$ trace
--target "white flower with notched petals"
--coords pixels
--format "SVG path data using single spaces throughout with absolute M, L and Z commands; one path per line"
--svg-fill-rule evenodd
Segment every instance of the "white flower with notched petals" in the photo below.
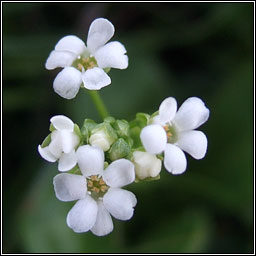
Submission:
M 109 234 L 113 229 L 113 224 L 111 215 L 117 219 L 122 220 L 128 220 L 133 216 L 134 208 L 137 202 L 135 195 L 126 190 L 120 188 L 131 183 L 135 180 L 134 165 L 128 160 L 124 159 L 120 159 L 113 162 L 104 170 L 104 154 L 103 150 L 96 146 L 85 145 L 78 148 L 77 153 L 78 165 L 83 175 L 78 175 L 65 173 L 59 174 L 53 178 L 54 187 L 57 198 L 62 201 L 69 201 L 78 200 L 69 212 L 67 216 L 67 225 L 77 233 L 86 232 L 90 230 L 97 236 L 103 236 Z
M 50 54 L 45 65 L 47 70 L 51 70 L 60 67 L 64 68 L 57 76 L 54 81 L 53 86 L 56 93 L 67 99 L 71 99 L 76 96 L 82 83 L 85 88 L 91 90 L 98 90 L 110 84 L 111 80 L 104 70 L 111 68 L 124 69 L 128 67 L 128 56 L 125 55 L 126 51 L 125 47 L 119 42 L 115 41 L 107 43 L 114 34 L 114 25 L 106 19 L 102 18 L 98 18 L 91 23 L 88 34 L 87 41 L 87 48 L 83 41 L 79 38 L 77 36 L 71 35 L 66 36 L 59 40 L 54 49 Z
M 58 115 L 51 118 L 50 120 L 52 124 L 55 129 L 51 134 L 51 141 L 49 145 L 45 147 L 38 146 L 38 150 L 42 158 L 50 162 L 54 162 L 58 160 L 58 170 L 62 172 L 68 171 L 74 167 L 77 163 L 77 159 L 75 151 L 75 147 L 79 144 L 79 139 L 78 135 L 74 131 L 74 123 L 67 117 L 62 115 Z
M 202 100 L 196 97 L 188 98 L 181 106 L 177 112 L 177 103 L 175 99 L 171 97 L 168 97 L 162 102 L 159 108 L 159 114 L 153 119 L 153 123 L 143 128 L 140 135 L 143 146 L 150 154 L 159 154 L 164 152 L 164 165 L 167 170 L 168 171 L 173 174 L 182 174 L 186 169 L 187 163 L 185 155 L 182 150 L 190 154 L 194 159 L 201 159 L 205 156 L 207 148 L 207 138 L 203 132 L 195 130 L 197 128 L 207 121 L 209 114 L 209 110 L 205 105 Z

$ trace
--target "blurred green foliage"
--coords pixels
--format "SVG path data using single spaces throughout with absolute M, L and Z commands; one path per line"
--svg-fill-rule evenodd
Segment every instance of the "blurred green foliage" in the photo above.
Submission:
M 253 7 L 253 3 L 74 3 L 6 3 L 2 4 L 3 18 L 3 253 L 10 253 L 253 253 L 253 201 Z M 160 180 L 130 185 L 129 189 L 136 194 L 138 201 L 133 218 L 128 223 L 114 220 L 115 230 L 107 237 L 96 237 L 90 233 L 76 234 L 66 226 L 66 216 L 73 203 L 64 203 L 56 200 L 51 179 L 57 174 L 56 164 L 46 163 L 37 152 L 37 145 L 41 143 L 48 133 L 50 117 L 57 114 L 67 115 L 81 127 L 85 118 L 101 121 L 88 95 L 81 90 L 75 99 L 66 101 L 53 92 L 52 83 L 58 71 L 48 71 L 43 67 L 46 59 L 58 40 L 65 35 L 74 34 L 85 40 L 90 23 L 97 17 L 107 17 L 115 26 L 116 32 L 112 40 L 119 40 L 126 46 L 129 58 L 128 70 L 110 70 L 112 84 L 100 92 L 112 116 L 119 119 L 133 120 L 137 112 L 154 113 L 162 100 L 170 95 L 177 98 L 179 105 L 190 96 L 202 97 L 211 112 L 209 121 L 199 129 L 207 134 L 209 142 L 208 153 L 202 161 L 196 161 L 188 155 L 188 167 L 185 175 L 173 176 L 162 169 Z

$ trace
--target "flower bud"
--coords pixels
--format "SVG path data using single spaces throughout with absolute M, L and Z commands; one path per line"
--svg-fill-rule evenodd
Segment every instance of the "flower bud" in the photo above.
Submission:
M 103 151 L 107 151 L 117 138 L 117 136 L 110 124 L 106 123 L 102 123 L 94 128 L 91 133 L 91 135 L 89 139 L 89 143 L 93 146 L 94 145 L 99 146 Z
M 117 121 L 113 124 L 115 125 L 113 126 L 117 133 L 119 137 L 128 137 L 129 135 L 129 123 L 125 120 L 115 120 Z
M 111 146 L 111 147 L 109 151 L 109 157 L 111 161 L 114 161 L 118 159 L 125 158 L 129 155 L 130 151 L 131 150 L 129 145 L 128 144 L 124 139 L 120 138 Z
M 161 160 L 156 157 L 156 156 L 151 154 L 147 152 L 137 151 L 136 150 L 133 154 L 133 162 L 135 166 L 135 170 L 137 178 L 142 179 L 144 179 L 150 177 L 155 177 L 160 173 L 161 169 Z

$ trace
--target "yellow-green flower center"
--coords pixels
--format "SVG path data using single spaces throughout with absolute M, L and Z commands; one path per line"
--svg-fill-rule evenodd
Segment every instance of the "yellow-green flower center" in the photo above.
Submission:
M 96 59 L 93 57 L 83 57 L 83 56 L 78 58 L 73 62 L 73 66 L 78 69 L 78 70 L 82 72 L 82 71 L 93 68 L 98 66 L 97 63 Z
M 87 177 L 87 189 L 90 194 L 93 198 L 97 199 L 101 197 L 106 193 L 109 188 L 106 184 L 102 177 L 100 177 L 96 175 L 92 175 L 92 176 Z
M 163 126 L 164 130 L 166 131 L 168 142 L 169 143 L 173 144 L 174 143 L 178 140 L 178 136 L 175 128 L 173 128 L 175 127 L 169 124 L 167 124 Z

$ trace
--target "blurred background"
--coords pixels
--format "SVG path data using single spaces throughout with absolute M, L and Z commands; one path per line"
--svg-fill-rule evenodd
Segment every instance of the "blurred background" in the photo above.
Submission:
M 253 253 L 254 249 L 253 116 L 253 3 L 69 3 L 6 3 L 2 4 L 3 24 L 3 174 L 3 253 Z M 133 218 L 127 222 L 114 220 L 114 231 L 106 237 L 95 237 L 92 233 L 76 234 L 66 226 L 66 216 L 74 202 L 66 203 L 56 200 L 51 179 L 57 174 L 57 165 L 46 162 L 38 154 L 37 147 L 49 133 L 49 120 L 53 115 L 65 114 L 81 127 L 84 117 L 101 121 L 88 95 L 82 89 L 74 100 L 65 100 L 53 92 L 52 83 L 59 70 L 47 71 L 44 65 L 50 52 L 61 37 L 72 34 L 86 41 L 89 24 L 97 17 L 105 17 L 115 25 L 116 33 L 112 39 L 122 42 L 126 47 L 129 58 L 129 68 L 123 71 L 113 69 L 109 72 L 113 83 L 100 92 L 112 116 L 132 120 L 137 112 L 153 113 L 157 110 L 162 100 L 169 96 L 175 97 L 180 105 L 187 97 L 196 96 L 202 98 L 211 112 L 208 122 L 198 129 L 206 133 L 209 143 L 207 155 L 203 160 L 198 161 L 187 155 L 188 169 L 182 176 L 172 176 L 163 169 L 160 180 L 130 185 L 126 188 L 136 193 L 138 201 Z

